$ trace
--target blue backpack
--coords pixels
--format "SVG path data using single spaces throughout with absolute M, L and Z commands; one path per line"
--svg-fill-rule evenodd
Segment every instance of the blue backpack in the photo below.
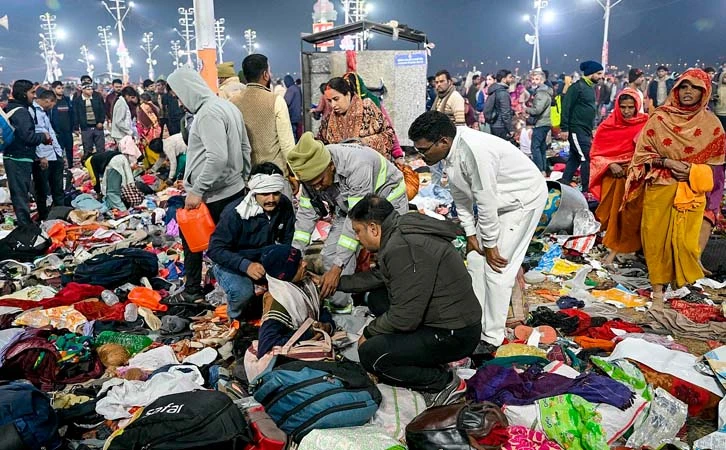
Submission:
M 48 450 L 55 450 L 61 446 L 61 441 L 58 432 L 58 424 L 55 412 L 51 406 L 50 400 L 47 395 L 30 384 L 23 382 L 14 381 L 0 385 L 0 429 L 2 433 L 0 441 L 7 439 L 6 443 L 14 438 L 22 441 L 23 447 L 33 450 L 43 449 Z
M 10 119 L 15 112 L 21 108 L 16 108 L 11 111 L 7 113 L 0 109 L 0 153 L 3 153 L 12 143 L 14 139 L 14 134 L 15 130 L 14 126 L 10 123 Z
M 313 429 L 322 429 L 360 426 L 369 422 L 376 412 L 381 402 L 381 394 L 360 365 L 352 362 L 321 362 L 293 361 L 279 366 L 255 379 L 250 387 L 254 392 L 254 398 L 264 406 L 266 411 L 282 431 L 288 434 L 292 442 L 298 442 Z

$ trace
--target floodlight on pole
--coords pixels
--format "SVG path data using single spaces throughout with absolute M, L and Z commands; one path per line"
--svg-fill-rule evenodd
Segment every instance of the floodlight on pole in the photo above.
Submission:
M 596 0 L 599 5 L 604 9 L 604 25 L 603 44 L 601 57 L 603 66 L 607 71 L 609 59 L 609 43 L 608 39 L 611 9 L 619 4 L 623 0 L 617 0 L 613 2 L 612 0 L 602 0 Z
M 85 44 L 80 47 L 81 58 L 77 61 L 84 63 L 86 68 L 86 74 L 93 78 L 94 69 L 94 65 L 92 64 L 93 56 L 89 52 L 88 48 Z
M 101 0 L 103 5 L 107 11 L 114 19 L 116 23 L 115 26 L 118 32 L 118 41 L 117 54 L 121 68 L 123 81 L 127 84 L 129 77 L 129 69 L 132 63 L 127 49 L 124 42 L 123 33 L 124 29 L 123 22 L 133 7 L 133 2 L 130 2 L 127 7 L 125 4 L 125 0 L 109 0 L 114 4 L 111 7 L 105 0 Z
M 525 40 L 533 46 L 533 51 L 531 69 L 533 70 L 536 68 L 541 67 L 540 42 L 540 21 L 542 17 L 542 11 L 548 4 L 548 0 L 534 0 L 534 7 L 536 11 L 535 15 L 531 16 L 528 14 L 523 16 L 523 20 L 529 23 L 532 27 L 534 31 L 534 35 L 525 34 Z
M 153 57 L 153 53 L 158 49 L 158 45 L 153 45 L 153 32 L 145 32 L 143 34 L 142 43 L 141 47 L 147 55 L 146 62 L 148 65 L 148 78 L 154 81 L 154 66 L 158 63 Z
M 345 24 L 355 23 L 366 20 L 369 13 L 374 7 L 365 0 L 341 0 L 345 14 Z M 367 30 L 362 33 L 358 33 L 353 37 L 354 45 L 356 51 L 365 49 L 368 35 Z
M 255 30 L 249 29 L 244 31 L 244 38 L 246 43 L 243 47 L 247 50 L 248 56 L 254 53 L 258 46 L 256 42 L 257 35 Z
M 100 40 L 99 46 L 103 48 L 105 52 L 106 58 L 106 69 L 109 79 L 113 79 L 113 64 L 112 64 L 110 48 L 113 45 L 114 41 L 111 37 L 111 26 L 98 26 L 97 29 Z
M 224 61 L 223 58 L 223 50 L 224 46 L 230 38 L 229 36 L 225 34 L 225 18 L 221 18 L 216 20 L 214 25 L 215 27 L 215 41 L 217 50 L 218 60 L 220 64 Z

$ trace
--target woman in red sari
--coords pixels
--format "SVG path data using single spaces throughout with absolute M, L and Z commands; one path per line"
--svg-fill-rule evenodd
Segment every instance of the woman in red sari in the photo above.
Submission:
M 603 243 L 610 251 L 604 262 L 607 266 L 612 264 L 618 253 L 632 253 L 641 249 L 640 228 L 642 213 L 642 198 L 638 201 L 623 204 L 627 171 L 635 150 L 637 139 L 648 119 L 646 114 L 639 113 L 641 101 L 637 92 L 627 87 L 617 97 L 613 113 L 604 121 L 600 125 L 596 131 L 591 150 L 591 171 L 590 192 L 601 202 L 595 213 L 596 217 L 602 224 L 601 230 L 606 232 Z
M 141 141 L 140 143 L 144 148 L 154 139 L 161 137 L 161 128 L 158 117 L 159 113 L 159 108 L 152 102 L 152 98 L 148 93 L 140 94 L 140 103 L 137 112 L 137 127 Z

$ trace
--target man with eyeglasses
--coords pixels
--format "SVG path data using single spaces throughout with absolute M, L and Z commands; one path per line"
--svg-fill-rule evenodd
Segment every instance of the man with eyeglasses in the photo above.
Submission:
M 317 220 L 332 215 L 332 226 L 321 252 L 325 273 L 320 280 L 321 298 L 329 298 L 334 307 L 344 311 L 352 307 L 350 293 L 336 292 L 342 275 L 352 275 L 355 271 L 357 254 L 360 246 L 347 213 L 368 194 L 374 193 L 390 201 L 400 215 L 408 212 L 408 203 L 403 175 L 393 164 L 373 149 L 359 144 L 335 144 L 326 146 L 309 132 L 303 134 L 298 143 L 287 155 L 289 165 L 301 183 L 301 193 L 292 246 L 304 251 L 310 243 Z
M 450 188 L 462 226 L 467 236 L 467 258 L 475 292 L 482 308 L 482 340 L 498 347 L 503 341 L 508 310 L 513 288 L 527 249 L 542 215 L 548 195 L 548 189 L 544 178 L 532 161 L 509 142 L 495 136 L 464 127 L 454 127 L 446 115 L 436 111 L 429 111 L 416 119 L 409 129 L 409 137 L 427 164 L 432 165 L 445 159 Z M 475 204 L 479 214 L 473 214 Z

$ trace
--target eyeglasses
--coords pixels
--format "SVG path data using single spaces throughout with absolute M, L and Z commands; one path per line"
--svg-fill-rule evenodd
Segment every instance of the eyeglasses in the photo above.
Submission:
M 421 149 L 417 147 L 414 147 L 414 148 L 418 154 L 419 153 L 421 155 L 425 155 L 428 151 L 440 141 L 440 139 L 437 140 L 432 143 L 432 144 L 425 148 Z

